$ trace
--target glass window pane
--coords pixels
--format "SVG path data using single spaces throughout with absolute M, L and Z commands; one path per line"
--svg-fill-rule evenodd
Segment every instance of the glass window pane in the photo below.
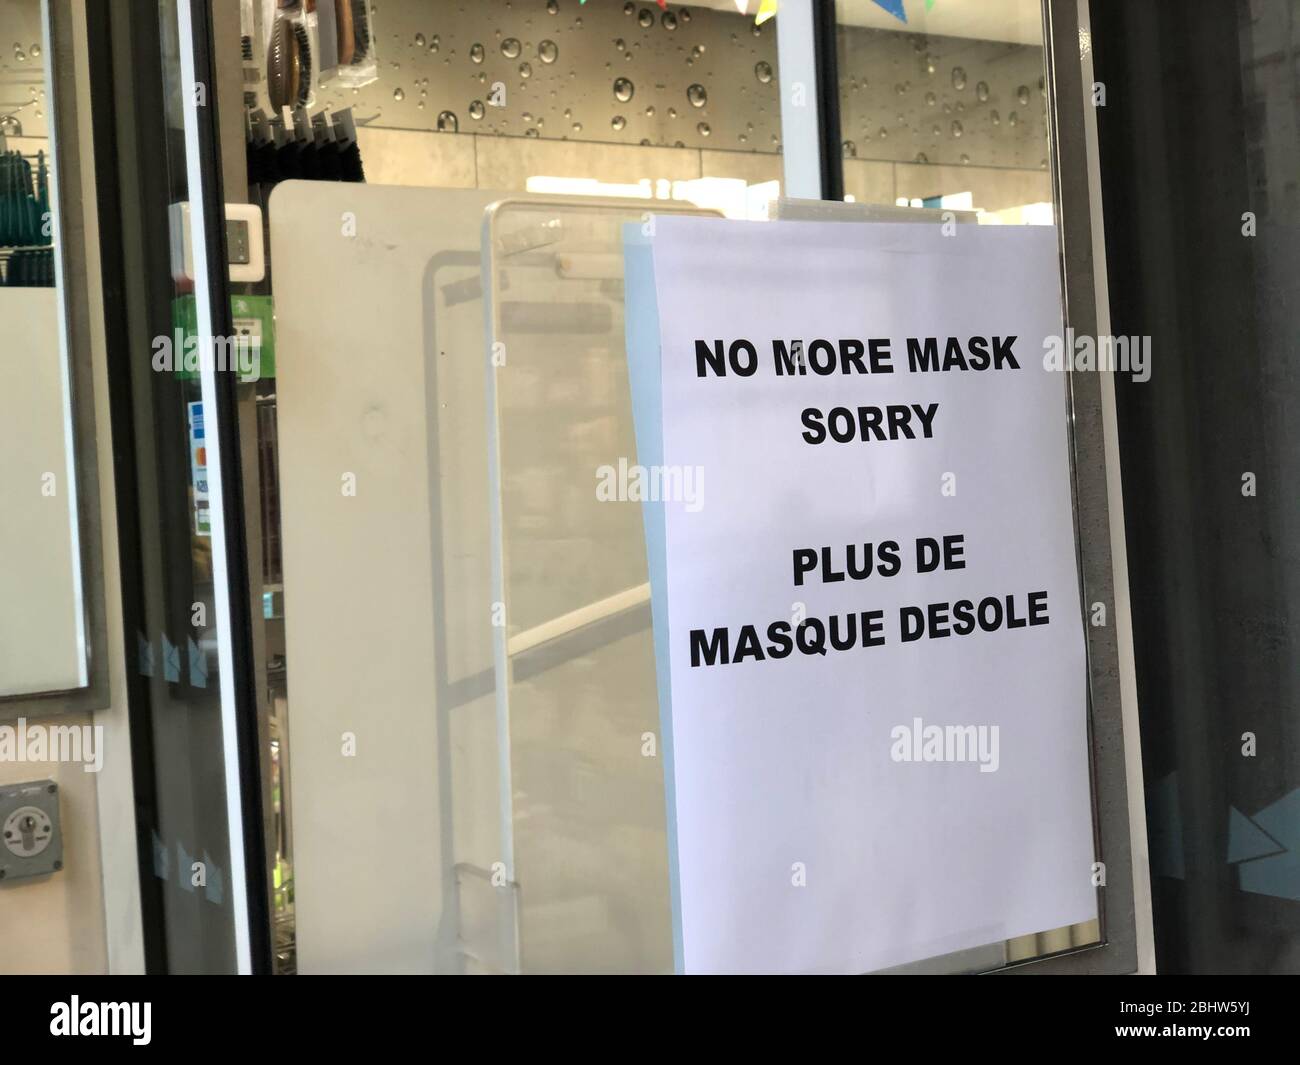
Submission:
M 873 0 L 837 0 L 837 49 L 845 194 L 857 202 L 976 211 L 984 224 L 1050 223 L 1053 219 L 1041 12 L 1039 0 L 949 0 L 931 7 L 916 1 L 906 4 L 907 23 Z

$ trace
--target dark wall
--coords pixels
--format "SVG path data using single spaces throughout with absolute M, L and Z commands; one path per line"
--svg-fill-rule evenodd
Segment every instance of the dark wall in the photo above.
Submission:
M 1291 3 L 1287 0 L 1091 0 L 1096 77 L 1106 88 L 1098 118 L 1112 331 L 1152 337 L 1152 376 L 1146 384 L 1116 375 L 1127 540 L 1152 869 L 1158 968 L 1166 972 L 1279 972 L 1300 970 L 1300 720 L 1296 712 L 1300 568 L 1300 434 L 1291 417 L 1300 417 L 1300 277 L 1295 202 L 1298 114 Z M 1257 234 L 1244 235 L 1244 213 L 1254 212 Z M 1243 753 L 1246 732 L 1257 737 L 1254 756 Z M 1246 474 L 1256 478 L 1256 495 L 1242 494 Z

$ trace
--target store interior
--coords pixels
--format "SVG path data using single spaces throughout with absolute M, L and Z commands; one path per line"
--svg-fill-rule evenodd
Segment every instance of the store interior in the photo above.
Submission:
M 741 0 L 690 3 L 555 0 L 242 2 L 213 5 L 225 200 L 255 206 L 262 272 L 231 272 L 232 320 L 257 345 L 258 372 L 240 386 L 239 422 L 263 766 L 262 791 L 277 972 L 672 971 L 673 944 L 656 682 L 641 514 L 637 505 L 597 506 L 591 470 L 636 454 L 624 346 L 622 228 L 661 211 L 705 212 L 758 221 L 781 217 L 786 183 L 782 120 L 800 88 L 781 79 L 778 5 Z M 844 201 L 865 207 L 945 208 L 984 224 L 1051 224 L 1052 204 L 1040 5 L 1029 0 L 933 5 L 905 25 L 872 0 L 839 0 L 837 47 Z M 25 36 L 0 43 L 0 152 L 38 204 L 47 151 L 39 0 L 1 0 L 4 26 L 22 25 Z M 1097 941 L 1095 921 L 941 962 L 945 969 L 986 969 Z M 45 275 L 22 257 L 41 243 L 0 214 L 0 275 L 37 282 Z M 199 506 L 190 506 L 196 567 L 207 566 Z M 161 840 L 197 855 L 204 840 Z

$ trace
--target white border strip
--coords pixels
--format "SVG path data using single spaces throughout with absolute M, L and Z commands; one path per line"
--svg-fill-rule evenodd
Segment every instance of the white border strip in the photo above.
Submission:
M 818 75 L 816 63 L 813 0 L 783 0 L 775 22 L 777 29 L 778 69 L 781 109 L 781 137 L 785 188 L 782 196 L 789 198 L 820 200 L 822 195 L 820 126 L 817 89 Z
M 55 48 L 50 1 L 44 0 L 41 7 L 41 29 L 46 59 L 43 84 L 45 90 L 49 148 L 47 156 L 51 230 L 58 316 L 65 458 L 63 475 L 70 527 L 70 560 L 72 565 L 78 676 L 77 688 L 85 688 L 89 683 L 89 653 L 105 655 L 105 648 L 88 648 L 87 643 L 80 500 L 80 486 L 77 480 L 74 397 L 72 393 L 72 354 L 69 336 L 69 295 L 64 268 L 65 249 L 62 236 L 61 201 L 58 106 L 54 74 Z
M 200 162 L 199 124 L 196 98 L 195 45 L 189 0 L 176 0 L 188 197 L 195 208 L 190 211 L 196 305 L 196 321 L 200 355 L 200 377 L 207 450 L 215 615 L 218 655 L 218 673 L 230 862 L 230 895 L 233 912 L 237 969 L 239 974 L 251 974 L 251 951 L 241 786 L 236 722 L 237 710 L 234 677 L 231 611 L 223 502 L 222 443 L 216 416 L 216 375 L 207 252 L 209 238 L 202 204 L 206 181 Z

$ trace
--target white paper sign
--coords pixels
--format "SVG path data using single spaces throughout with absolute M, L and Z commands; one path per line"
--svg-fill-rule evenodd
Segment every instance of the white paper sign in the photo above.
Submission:
M 1044 227 L 956 227 L 922 224 L 768 223 L 659 216 L 651 244 L 661 339 L 662 468 L 650 481 L 664 498 L 666 572 L 653 582 L 656 612 L 666 611 L 670 698 L 666 728 L 679 968 L 688 972 L 866 972 L 1089 920 L 1097 916 L 1086 729 L 1086 666 L 1071 503 L 1065 374 L 1044 369 L 1044 339 L 1062 332 L 1055 230 Z

